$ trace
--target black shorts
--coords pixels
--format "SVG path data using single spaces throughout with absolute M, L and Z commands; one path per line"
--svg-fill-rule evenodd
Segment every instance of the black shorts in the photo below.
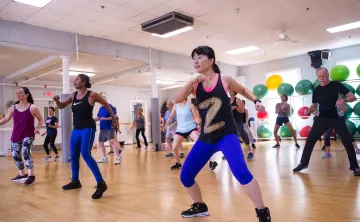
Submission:
M 189 131 L 190 132 L 184 133 L 176 132 L 177 135 L 181 136 L 185 139 L 190 136 L 190 135 L 193 131 L 197 131 L 197 128 L 195 128 Z
M 283 126 L 281 125 L 285 124 L 289 122 L 289 118 L 287 117 L 277 117 L 276 120 L 276 125 Z

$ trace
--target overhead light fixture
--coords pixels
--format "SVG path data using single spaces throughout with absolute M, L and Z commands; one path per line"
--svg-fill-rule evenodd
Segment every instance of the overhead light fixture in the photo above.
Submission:
M 250 46 L 246 47 L 233 50 L 227 51 L 226 53 L 231 55 L 235 55 L 249 52 L 255 51 L 259 49 L 258 47 L 254 46 Z
M 43 7 L 45 6 L 53 0 L 13 0 L 16 2 L 25 4 L 33 6 L 42 8 Z
M 166 38 L 180 34 L 188 31 L 193 30 L 193 27 L 189 26 L 182 28 L 168 33 L 161 35 L 153 33 L 151 34 L 154 36 L 160 37 L 162 38 Z
M 351 23 L 335 27 L 327 29 L 326 30 L 331 33 L 335 33 L 349 30 L 353 29 L 360 28 L 360 21 L 352 23 Z
M 72 76 L 76 76 L 80 74 L 84 74 L 90 77 L 95 76 L 95 75 L 96 74 L 87 72 L 73 71 L 69 71 L 69 75 Z M 63 72 L 60 73 L 63 74 Z
M 177 83 L 175 81 L 165 80 L 156 80 L 156 83 L 159 84 L 167 85 L 171 85 Z

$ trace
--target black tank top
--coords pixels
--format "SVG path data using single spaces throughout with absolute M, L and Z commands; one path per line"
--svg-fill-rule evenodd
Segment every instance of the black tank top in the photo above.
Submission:
M 246 115 L 245 108 L 243 113 L 240 113 L 242 123 L 246 123 L 246 117 L 247 119 Z
M 206 92 L 203 87 L 203 83 L 199 83 L 196 92 L 196 101 L 198 105 L 199 113 L 202 121 L 202 125 L 199 140 L 206 143 L 214 144 L 221 140 L 225 135 L 233 133 L 237 135 L 237 131 L 231 108 L 230 99 L 224 89 L 221 79 L 221 75 L 218 74 L 218 81 L 214 89 L 210 92 Z
M 232 111 L 232 112 L 234 119 L 237 124 L 239 123 L 243 123 L 242 121 L 242 117 L 240 112 L 239 112 L 235 109 L 233 110 Z M 236 104 L 236 100 L 239 98 L 235 98 L 233 102 L 234 103 L 231 103 L 231 106 L 237 106 L 235 107 L 239 106 Z M 229 100 L 231 101 L 231 99 Z
M 86 95 L 80 100 L 77 99 L 77 96 L 78 92 L 75 92 L 72 105 L 73 119 L 73 125 L 74 129 L 94 128 L 95 129 L 96 128 L 96 124 L 94 119 L 93 118 L 93 106 L 89 104 L 88 100 L 90 95 L 91 91 L 88 91 Z

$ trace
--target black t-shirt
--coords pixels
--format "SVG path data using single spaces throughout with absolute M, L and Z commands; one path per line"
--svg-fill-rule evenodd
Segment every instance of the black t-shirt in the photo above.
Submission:
M 335 81 L 331 81 L 328 85 L 324 86 L 317 86 L 313 91 L 312 103 L 317 103 L 319 107 L 318 106 L 319 113 L 319 117 L 323 117 L 334 118 L 340 117 L 338 115 L 336 104 L 337 99 L 338 101 L 338 94 L 341 93 L 341 94 L 345 95 L 350 92 L 349 91 L 342 83 Z
M 55 122 L 56 124 L 58 121 L 57 117 L 53 116 L 48 116 L 46 122 L 46 131 L 47 135 L 52 136 L 57 134 L 57 129 L 49 127 L 49 125 L 51 126 L 55 126 Z

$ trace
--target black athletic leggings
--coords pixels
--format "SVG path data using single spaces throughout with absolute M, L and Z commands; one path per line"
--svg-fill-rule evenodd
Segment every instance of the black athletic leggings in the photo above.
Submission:
M 141 147 L 139 137 L 140 132 L 141 132 L 144 142 L 145 146 L 148 146 L 147 139 L 144 133 L 145 132 L 145 128 L 137 128 L 136 131 L 136 137 L 135 135 L 137 143 L 137 147 Z
M 57 134 L 53 135 L 46 135 L 46 137 L 44 141 L 44 144 L 43 144 L 46 154 L 48 155 L 50 154 L 48 146 L 50 144 L 51 147 L 56 155 L 58 155 L 58 153 L 57 149 L 55 145 L 55 141 L 57 136 Z
M 329 128 L 331 128 L 335 130 L 339 136 L 346 150 L 350 164 L 350 169 L 354 169 L 359 167 L 357 162 L 356 155 L 352 142 L 352 138 L 347 129 L 346 123 L 344 117 L 334 118 L 314 117 L 314 122 L 308 137 L 307 138 L 301 160 L 301 163 L 308 165 L 310 160 L 311 154 L 315 144 L 320 136 Z

